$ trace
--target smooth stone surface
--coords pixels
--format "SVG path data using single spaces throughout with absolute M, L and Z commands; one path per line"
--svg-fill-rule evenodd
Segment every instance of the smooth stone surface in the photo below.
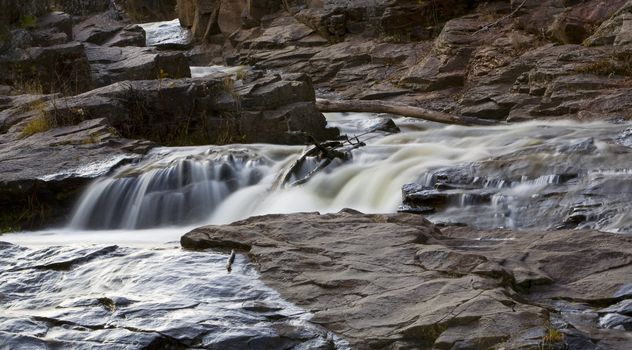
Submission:
M 573 304 L 615 304 L 618 299 L 612 297 L 626 282 L 632 271 L 632 241 L 629 237 L 591 231 L 514 232 L 508 231 L 478 231 L 465 227 L 440 230 L 421 216 L 409 214 L 365 215 L 352 210 L 345 210 L 337 214 L 306 213 L 255 217 L 224 226 L 209 226 L 196 229 L 180 238 L 182 246 L 188 249 L 231 248 L 247 251 L 267 283 L 289 300 L 315 314 L 313 320 L 347 339 L 356 348 L 478 348 L 482 342 L 486 347 L 525 348 L 545 345 L 544 335 L 550 327 L 560 327 L 560 332 L 576 337 L 565 325 L 551 326 L 560 311 L 556 311 L 556 300 L 563 299 Z M 600 344 L 615 349 L 623 349 L 632 339 L 629 333 L 602 329 L 594 319 L 579 330 L 580 336 L 600 339 Z M 565 342 L 562 337 L 556 341 L 560 345 Z

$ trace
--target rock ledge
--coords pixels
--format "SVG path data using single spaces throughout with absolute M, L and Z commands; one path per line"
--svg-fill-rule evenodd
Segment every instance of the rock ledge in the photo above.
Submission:
M 481 232 L 468 228 L 449 227 L 441 230 L 420 216 L 410 214 L 366 215 L 349 209 L 336 214 L 305 213 L 256 217 L 224 226 L 209 226 L 196 229 L 182 237 L 181 244 L 186 249 L 233 248 L 245 250 L 258 267 L 265 282 L 280 292 L 284 298 L 312 312 L 314 321 L 345 337 L 357 349 L 487 349 L 491 347 L 510 349 L 580 349 L 624 349 L 632 340 L 632 335 L 624 331 L 630 315 L 613 312 L 632 298 L 632 237 L 589 231 L 516 232 L 506 231 Z M 621 320 L 616 325 L 608 324 L 611 319 Z

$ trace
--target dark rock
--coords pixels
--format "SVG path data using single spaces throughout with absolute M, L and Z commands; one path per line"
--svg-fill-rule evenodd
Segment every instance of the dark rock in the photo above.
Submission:
M 632 299 L 625 299 L 618 303 L 597 311 L 601 314 L 616 313 L 627 316 L 632 316 Z
M 399 206 L 397 211 L 402 213 L 419 214 L 431 214 L 435 212 L 435 208 L 415 205 L 409 205 L 403 204 Z
M 108 11 L 109 12 L 116 13 L 115 5 L 113 0 L 51 0 L 48 4 L 74 16 L 84 16 Z
M 0 27 L 4 27 L 5 29 L 11 24 L 26 20 L 31 20 L 36 17 L 38 17 L 46 12 L 48 4 L 45 1 L 35 0 L 15 1 L 11 0 L 0 0 L 0 8 L 2 8 L 2 12 L 0 14 Z
M 414 186 L 414 184 L 409 184 L 402 187 L 403 204 L 415 207 L 433 207 L 431 208 L 444 207 L 448 202 L 448 197 L 447 193 L 440 192 L 432 188 Z
M 125 14 L 137 22 L 167 21 L 177 17 L 176 10 L 175 12 L 177 0 L 118 0 L 116 3 L 122 8 Z
M 309 81 L 285 80 L 280 77 L 264 78 L 234 89 L 231 78 L 215 78 L 185 79 L 178 80 L 166 79 L 150 81 L 129 81 L 111 85 L 76 96 L 66 98 L 56 106 L 51 102 L 42 107 L 42 113 L 62 116 L 68 122 L 104 118 L 124 136 L 131 138 L 143 138 L 166 144 L 178 143 L 176 129 L 192 137 L 189 142 L 202 144 L 235 142 L 304 143 L 304 140 L 297 140 L 293 131 L 301 130 L 309 133 L 319 140 L 334 139 L 337 135 L 336 129 L 326 129 L 324 117 L 315 109 L 313 89 Z M 28 112 L 15 121 L 31 118 L 32 112 Z M 187 130 L 179 130 L 186 125 L 190 125 Z M 23 124 L 14 126 L 19 129 Z
M 0 56 L 0 75 L 3 82 L 16 84 L 22 86 L 29 86 L 33 89 L 37 89 L 45 93 L 53 92 L 76 93 L 88 90 L 92 85 L 89 70 L 89 65 L 83 45 L 77 42 L 43 47 L 33 47 L 15 52 L 6 56 Z
M 367 132 L 375 132 L 377 131 L 389 133 L 399 133 L 400 129 L 399 128 L 391 118 L 386 118 L 382 117 L 384 118 L 378 118 L 375 123 L 376 124 L 371 125 L 366 131 Z
M 116 46 L 120 47 L 129 46 L 133 46 L 144 47 L 146 44 L 146 34 L 143 28 L 137 25 L 127 25 L 121 29 L 118 33 L 104 43 L 102 44 L 105 46 Z
M 96 86 L 103 86 L 111 84 L 115 82 L 126 80 L 140 80 L 190 77 L 190 70 L 187 59 L 182 53 L 176 52 L 161 52 L 151 48 L 125 47 L 107 47 L 91 45 L 86 45 L 86 52 L 87 58 L 90 63 L 91 73 L 93 79 Z
M 124 25 L 121 21 L 106 14 L 100 14 L 88 18 L 73 27 L 73 36 L 75 40 L 99 45 L 103 44 L 112 38 L 123 29 Z
M 487 347 L 526 348 L 539 344 L 550 327 L 559 327 L 546 316 L 557 298 L 589 302 L 607 299 L 624 285 L 625 276 L 630 273 L 632 241 L 625 237 L 593 231 L 514 232 L 506 231 L 476 231 L 469 228 L 450 227 L 441 231 L 420 216 L 407 214 L 389 215 L 365 215 L 351 210 L 335 214 L 319 215 L 315 213 L 264 216 L 248 219 L 226 226 L 210 226 L 197 229 L 182 237 L 181 242 L 186 249 L 212 248 L 217 244 L 247 249 L 252 259 L 256 260 L 263 279 L 285 298 L 315 313 L 312 320 L 334 330 L 357 348 L 425 347 L 452 348 L 467 344 L 468 348 L 475 348 L 482 343 Z M 600 328 L 594 319 L 575 332 L 572 337 L 587 339 Z M 623 340 L 613 333 L 600 333 L 600 341 L 622 344 Z M 600 242 L 599 248 L 594 245 L 595 239 Z

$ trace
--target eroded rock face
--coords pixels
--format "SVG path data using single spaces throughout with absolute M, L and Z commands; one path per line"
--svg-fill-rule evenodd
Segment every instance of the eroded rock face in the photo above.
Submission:
M 572 344 L 594 344 L 593 339 L 599 339 L 599 345 L 622 350 L 631 340 L 629 333 L 609 327 L 608 321 L 617 319 L 620 325 L 621 317 L 611 316 L 600 323 L 597 311 L 604 303 L 613 307 L 599 312 L 620 315 L 631 296 L 628 277 L 632 271 L 632 240 L 625 236 L 588 231 L 523 232 L 498 231 L 485 232 L 464 228 L 446 228 L 441 230 L 419 216 L 409 214 L 391 215 L 367 215 L 348 210 L 336 214 L 320 215 L 313 213 L 256 217 L 225 226 L 210 226 L 197 229 L 182 237 L 181 244 L 187 249 L 230 248 L 246 250 L 262 274 L 263 279 L 286 298 L 314 313 L 313 320 L 343 336 L 357 349 L 428 348 L 512 348 L 563 347 Z M 554 332 L 560 336 L 546 336 Z
M 220 2 L 212 7 L 224 13 L 218 17 L 221 35 L 207 37 L 212 43 L 211 56 L 203 58 L 202 63 L 224 61 L 231 65 L 242 64 L 288 72 L 305 72 L 311 75 L 319 90 L 342 98 L 394 100 L 422 107 L 489 119 L 517 121 L 538 118 L 571 118 L 584 119 L 627 118 L 629 81 L 629 56 L 626 19 L 630 13 L 630 2 L 594 0 L 577 2 L 559 1 L 446 1 L 439 4 L 429 2 L 341 1 L 286 1 L 279 11 L 266 14 L 257 21 L 248 16 L 250 6 L 258 5 L 256 1 L 235 3 L 223 8 Z

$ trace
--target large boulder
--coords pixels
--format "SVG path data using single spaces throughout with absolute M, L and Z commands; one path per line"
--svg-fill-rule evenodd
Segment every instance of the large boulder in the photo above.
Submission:
M 476 31 L 485 23 L 479 18 L 459 18 L 447 22 L 442 31 L 435 41 L 433 51 L 418 64 L 412 67 L 407 75 L 399 82 L 404 86 L 423 91 L 439 90 L 454 87 L 459 87 L 464 85 L 468 71 L 470 59 L 481 38 L 475 35 Z
M 631 54 L 632 52 L 632 36 L 630 33 L 630 28 L 632 25 L 632 1 L 628 1 L 620 8 L 607 20 L 602 23 L 595 31 L 593 35 L 586 39 L 586 45 L 591 46 L 597 46 L 612 45 L 618 53 Z
M 88 43 L 104 46 L 135 46 L 142 47 L 146 46 L 146 33 L 142 26 L 134 24 L 130 24 L 116 13 L 111 12 L 107 12 L 87 17 L 72 27 L 72 34 L 75 40 Z
M 467 227 L 439 229 L 421 216 L 409 214 L 389 215 L 365 215 L 350 209 L 335 214 L 302 213 L 296 214 L 259 216 L 224 226 L 207 226 L 192 231 L 181 238 L 181 245 L 188 249 L 236 249 L 245 252 L 256 264 L 264 281 L 288 300 L 313 313 L 311 320 L 335 332 L 357 349 L 525 349 L 574 347 L 565 344 L 592 343 L 592 339 L 599 339 L 599 345 L 622 350 L 632 339 L 628 333 L 614 329 L 602 329 L 597 311 L 616 316 L 622 305 L 632 298 L 628 276 L 632 273 L 632 238 L 593 231 L 559 231 L 545 232 L 477 231 Z M 623 322 L 615 321 L 610 327 L 614 328 Z
M 90 66 L 92 78 L 96 86 L 103 86 L 111 84 L 115 82 L 126 80 L 139 80 L 173 78 L 181 78 L 190 77 L 190 70 L 188 61 L 184 54 L 177 52 L 167 52 L 159 51 L 153 48 L 127 47 L 108 47 L 93 45 L 86 45 L 86 53 Z

